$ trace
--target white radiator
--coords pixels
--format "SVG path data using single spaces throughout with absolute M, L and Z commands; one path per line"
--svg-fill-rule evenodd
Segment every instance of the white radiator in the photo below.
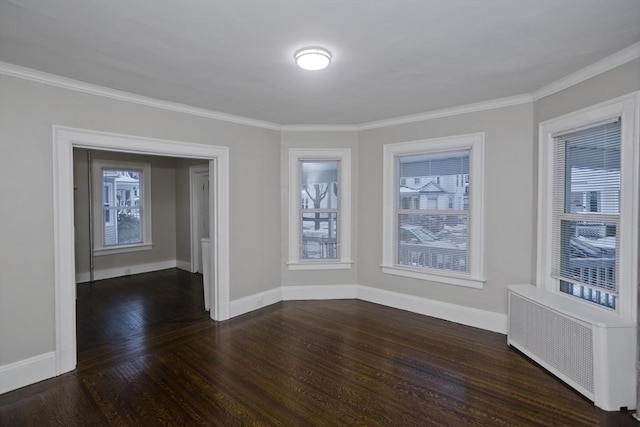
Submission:
M 555 294 L 530 285 L 510 285 L 509 290 L 509 307 L 508 344 L 516 348 L 594 402 L 596 406 L 609 411 L 617 411 L 622 408 L 635 409 L 636 401 L 636 324 L 622 321 L 614 313 L 596 310 L 580 301 L 572 301 L 570 297 Z

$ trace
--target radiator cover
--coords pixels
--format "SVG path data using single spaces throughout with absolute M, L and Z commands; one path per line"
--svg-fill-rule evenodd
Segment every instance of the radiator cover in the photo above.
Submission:
M 566 296 L 554 294 L 531 285 L 513 285 L 509 287 L 508 344 L 516 348 L 595 403 L 600 408 L 611 411 L 626 407 L 634 410 L 636 402 L 636 375 L 635 371 L 636 333 L 635 323 L 621 322 L 615 313 L 601 312 L 591 319 L 584 314 L 594 310 L 580 301 L 572 301 Z

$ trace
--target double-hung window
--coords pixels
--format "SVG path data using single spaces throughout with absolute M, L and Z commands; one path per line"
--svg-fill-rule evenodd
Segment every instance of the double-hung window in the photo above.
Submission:
M 638 256 L 638 138 L 635 131 L 637 96 L 629 96 L 540 124 L 540 169 L 538 277 L 539 286 L 597 307 L 620 313 L 625 318 L 633 318 L 637 296 L 632 285 L 637 280 Z
M 151 220 L 150 165 L 145 163 L 115 162 L 95 159 L 92 163 L 93 187 L 93 205 L 94 255 L 103 255 L 136 250 L 151 249 Z
M 464 286 L 480 288 L 484 280 L 482 276 L 483 152 L 484 134 L 459 136 L 385 145 L 383 175 L 384 185 L 383 200 L 383 272 L 408 277 Z
M 350 242 L 350 150 L 344 149 L 310 150 L 304 149 L 289 149 L 289 203 L 290 207 L 289 224 L 289 259 L 288 266 L 290 270 L 329 269 L 342 269 L 351 267 Z

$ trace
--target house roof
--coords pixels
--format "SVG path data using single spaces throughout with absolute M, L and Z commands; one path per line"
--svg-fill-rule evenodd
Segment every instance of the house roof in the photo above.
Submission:
M 240 0 L 150 2 L 141 0 L 121 1 L 88 0 L 78 1 L 0 0 L 0 61 L 138 95 L 270 123 L 290 125 L 344 125 L 361 124 L 458 106 L 532 93 L 640 41 L 640 1 L 621 0 L 591 1 L 578 0 L 492 1 L 465 0 L 393 1 L 338 0 L 334 1 Z M 322 72 L 303 71 L 294 66 L 293 55 L 299 48 L 316 45 L 327 47 L 333 54 L 331 66 Z
M 435 182 L 431 181 L 426 184 L 417 190 L 421 193 L 448 193 L 444 188 Z

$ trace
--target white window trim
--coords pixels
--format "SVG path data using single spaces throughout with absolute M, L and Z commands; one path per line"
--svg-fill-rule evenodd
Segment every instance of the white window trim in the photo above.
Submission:
M 553 262 L 552 258 L 553 228 L 552 214 L 553 202 L 553 147 L 555 135 L 618 117 L 622 118 L 621 139 L 622 144 L 621 161 L 621 198 L 619 232 L 619 254 L 617 314 L 621 320 L 636 321 L 637 312 L 638 246 L 639 225 L 638 208 L 640 202 L 638 191 L 640 184 L 640 149 L 638 141 L 640 133 L 640 91 L 543 122 L 539 124 L 538 219 L 537 254 L 537 286 L 567 299 L 569 304 L 575 304 L 577 309 L 593 313 L 612 310 L 566 294 L 559 291 L 559 280 L 551 277 Z
M 139 251 L 149 250 L 153 248 L 152 238 L 151 187 L 151 164 L 145 163 L 95 159 L 92 161 L 93 189 L 93 216 L 94 246 L 93 250 L 94 256 L 102 256 Z M 134 244 L 104 246 L 104 201 L 102 196 L 103 184 L 102 171 L 104 168 L 111 169 L 133 169 L 142 171 L 142 183 L 143 203 L 142 207 L 143 223 L 143 242 Z M 111 197 L 115 198 L 115 192 L 112 187 Z
M 324 270 L 351 269 L 353 263 L 351 256 L 351 149 L 334 148 L 330 149 L 310 149 L 290 148 L 289 153 L 289 219 L 288 260 L 287 265 L 289 270 Z M 300 160 L 338 160 L 340 169 L 338 173 L 340 199 L 338 225 L 339 229 L 340 259 L 322 260 L 301 259 L 299 252 L 300 233 L 301 228 L 300 219 L 301 193 L 299 189 L 299 164 Z
M 381 268 L 383 273 L 422 280 L 473 288 L 482 289 L 486 280 L 483 275 L 484 217 L 484 133 L 476 133 L 463 135 L 389 144 L 384 145 L 383 161 L 383 256 Z M 445 271 L 427 271 L 397 264 L 395 259 L 396 253 L 396 220 L 395 209 L 398 184 L 396 167 L 396 157 L 401 156 L 453 151 L 470 150 L 470 172 L 473 188 L 470 198 L 470 224 L 468 240 L 469 258 L 470 262 L 469 274 L 463 274 Z

